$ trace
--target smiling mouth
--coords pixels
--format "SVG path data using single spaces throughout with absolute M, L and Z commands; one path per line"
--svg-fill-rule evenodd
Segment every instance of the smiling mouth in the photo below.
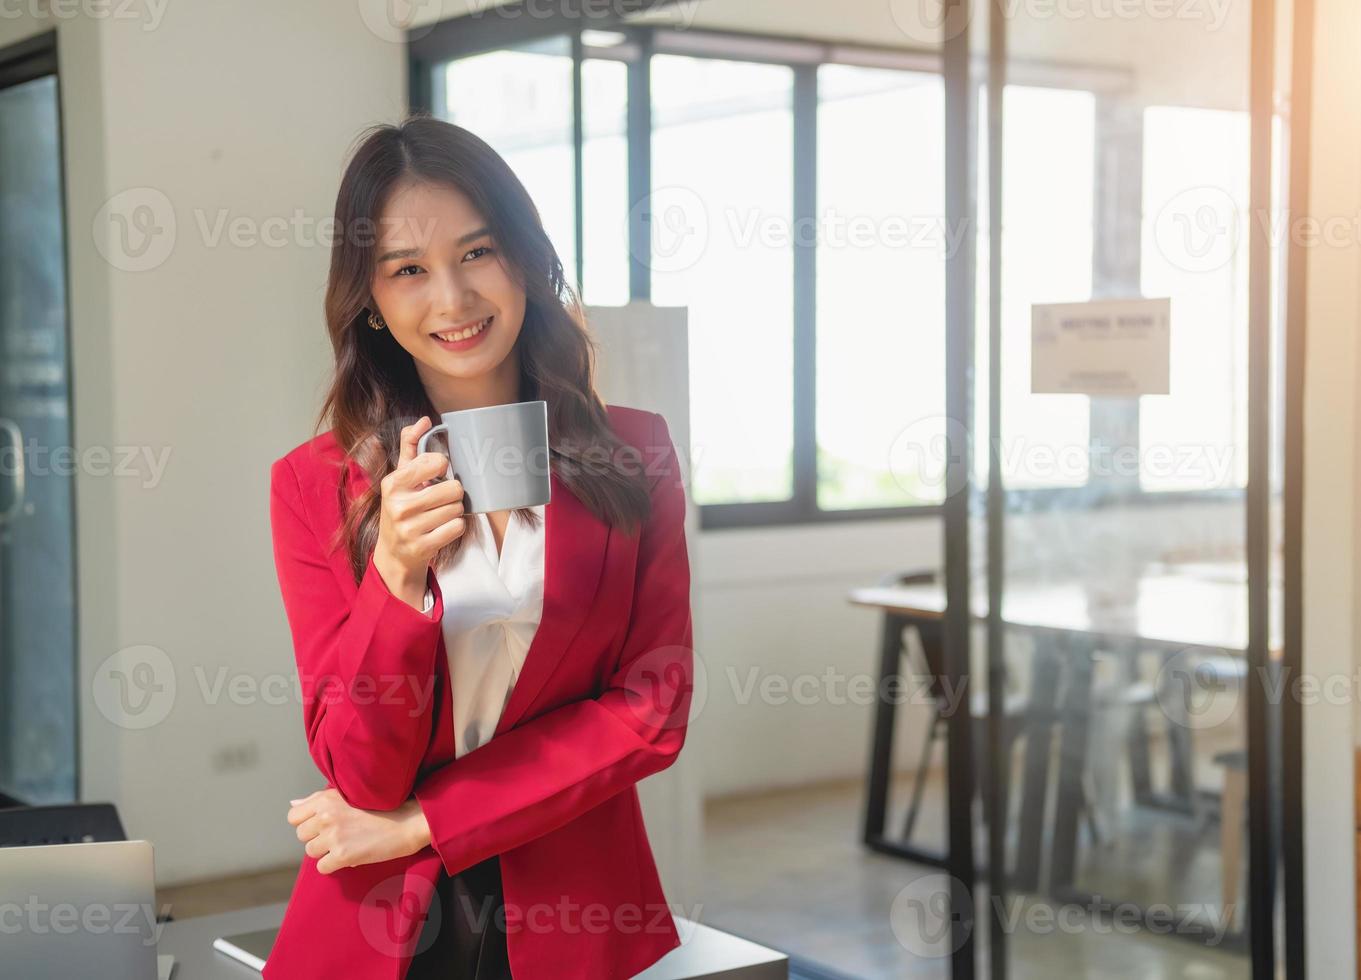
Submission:
M 494 315 L 475 323 L 470 326 L 441 333 L 431 334 L 436 338 L 446 342 L 455 342 L 468 339 L 477 335 L 490 326 Z

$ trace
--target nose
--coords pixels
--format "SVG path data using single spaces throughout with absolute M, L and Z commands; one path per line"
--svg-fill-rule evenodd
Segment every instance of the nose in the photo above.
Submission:
M 456 268 L 442 270 L 437 276 L 436 293 L 433 300 L 435 313 L 442 319 L 452 324 L 461 323 L 471 318 L 477 306 L 478 296 L 470 281 Z

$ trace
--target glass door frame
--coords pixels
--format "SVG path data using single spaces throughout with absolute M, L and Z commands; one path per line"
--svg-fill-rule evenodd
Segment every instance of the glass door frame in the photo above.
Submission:
M 72 427 L 71 434 L 74 443 L 74 375 L 71 369 L 72 350 L 71 289 L 69 246 L 65 239 L 68 228 L 68 215 L 61 82 L 58 57 L 58 30 L 51 29 L 0 48 L 0 91 L 51 76 L 56 92 L 57 164 L 60 169 L 59 220 L 63 237 L 63 301 L 66 314 L 64 320 L 67 386 L 65 408 Z M 73 682 L 70 694 L 71 741 L 72 745 L 70 803 L 80 799 L 83 776 L 81 728 L 80 599 L 77 569 L 78 547 L 78 528 L 73 484 L 71 512 L 67 516 L 71 526 L 71 549 L 68 557 L 71 576 L 69 587 L 72 601 L 71 646 Z M 23 490 L 24 446 L 18 446 L 16 454 L 16 484 Z M 0 791 L 0 807 L 32 804 L 34 800 L 15 798 Z M 9 695 L 0 690 L 0 711 L 4 708 L 3 698 Z M 10 752 L 10 745 L 2 745 L 0 752 Z
M 1269 616 L 1272 383 L 1272 309 L 1282 299 L 1283 556 L 1282 669 L 1286 677 L 1299 676 L 1302 660 L 1303 366 L 1306 334 L 1304 245 L 1297 235 L 1288 237 L 1279 299 L 1271 294 L 1273 207 L 1273 133 L 1276 93 L 1276 0 L 1251 0 L 1248 373 L 1249 469 L 1245 508 L 1249 611 L 1247 657 L 1248 852 L 1249 952 L 1252 980 L 1276 977 L 1278 962 L 1288 980 L 1305 977 L 1303 846 L 1302 716 L 1300 700 L 1287 697 L 1280 702 L 1278 745 L 1272 742 L 1267 673 Z M 947 219 L 953 227 L 977 229 L 975 122 L 972 115 L 977 83 L 986 88 L 988 232 L 988 476 L 984 492 L 987 610 L 988 752 L 1000 760 L 1006 669 L 1003 657 L 1004 542 L 1006 503 L 1000 454 L 1001 408 L 1001 235 L 1003 151 L 1003 95 L 1007 82 L 1007 22 L 1000 4 L 977 3 L 987 11 L 985 78 L 971 78 L 970 15 L 951 21 L 951 11 L 967 8 L 971 0 L 946 0 L 940 21 L 963 25 L 944 41 L 948 120 L 957 123 L 947 135 Z M 971 244 L 952 253 L 947 278 L 947 414 L 952 420 L 948 485 L 954 490 L 945 509 L 946 659 L 948 673 L 969 705 L 971 577 L 969 545 L 975 423 L 973 411 L 974 251 Z M 976 777 L 970 711 L 951 713 L 949 774 L 950 882 L 965 892 L 951 903 L 952 979 L 973 980 L 980 966 L 973 891 L 961 883 L 976 881 L 971 797 Z M 1313 0 L 1293 0 L 1289 100 L 1286 216 L 1306 213 L 1308 198 Z M 989 975 L 994 980 L 1008 977 L 1007 932 L 1002 913 L 1008 889 L 1004 814 L 1001 827 L 986 827 Z M 1000 782 L 994 778 L 982 791 L 991 795 L 992 813 L 1000 813 Z M 1275 785 L 1271 755 L 1279 747 L 1281 784 Z M 1277 867 L 1285 901 L 1278 905 Z M 1278 907 L 1283 943 L 1277 945 Z

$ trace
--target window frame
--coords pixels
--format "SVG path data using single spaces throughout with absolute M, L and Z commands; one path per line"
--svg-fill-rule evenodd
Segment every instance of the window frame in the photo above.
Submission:
M 629 290 L 631 301 L 651 300 L 650 233 L 647 213 L 633 204 L 647 199 L 651 189 L 651 57 L 660 54 L 783 65 L 793 70 L 793 215 L 797 223 L 816 216 L 818 70 L 824 63 L 944 74 L 940 51 L 811 40 L 712 28 L 680 30 L 663 24 L 638 24 L 631 16 L 675 5 L 672 0 L 633 0 L 634 11 L 587 14 L 564 5 L 550 15 L 514 16 L 520 3 L 446 20 L 411 34 L 407 42 L 411 109 L 443 116 L 445 107 L 437 72 L 450 61 L 555 36 L 567 36 L 573 61 L 573 116 L 576 260 L 573 281 L 579 293 L 584 263 L 582 150 L 584 138 L 580 100 L 582 63 L 589 58 L 625 61 L 628 66 L 627 132 L 629 227 Z M 823 510 L 817 503 L 816 242 L 793 241 L 793 381 L 792 496 L 786 500 L 703 503 L 699 507 L 701 530 L 941 517 L 944 503 Z M 1102 182 L 1112 173 L 1137 173 L 1135 183 L 1113 190 L 1125 202 L 1141 200 L 1142 170 L 1125 159 L 1117 169 L 1099 157 L 1103 129 L 1110 124 L 1108 93 L 1120 90 L 1125 78 L 1117 71 L 1035 64 L 1030 72 L 1014 73 L 1010 83 L 1091 91 L 1097 98 L 1097 149 L 1092 158 L 1098 206 L 1094 209 L 1094 299 L 1114 282 L 1130 277 L 1126 256 L 1110 256 L 1102 252 L 1107 222 L 1120 220 L 1099 206 L 1113 198 Z M 1138 481 L 1091 476 L 1083 486 L 1007 490 L 1005 497 L 1008 512 L 1071 510 L 1242 500 L 1245 489 L 1145 490 Z M 1089 405 L 1091 439 L 1108 439 L 1117 433 L 1138 440 L 1138 403 L 1092 398 Z M 583 44 L 582 30 L 609 30 L 627 38 L 609 49 Z M 1117 153 L 1141 154 L 1142 132 L 1134 139 L 1117 142 Z M 1133 287 L 1137 290 L 1137 257 Z

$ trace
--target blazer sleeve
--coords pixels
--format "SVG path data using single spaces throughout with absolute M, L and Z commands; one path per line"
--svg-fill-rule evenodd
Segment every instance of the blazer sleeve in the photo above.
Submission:
M 292 638 L 302 695 L 308 750 L 323 775 L 353 807 L 391 811 L 410 798 L 419 766 L 429 742 L 433 714 L 435 663 L 440 639 L 443 599 L 436 587 L 434 609 L 423 614 L 389 591 L 371 557 L 355 594 L 347 597 L 308 519 L 296 471 L 286 456 L 272 465 L 270 511 L 275 564 Z
M 660 471 L 650 487 L 651 513 L 641 532 L 629 623 L 619 657 L 604 691 L 597 697 L 567 704 L 520 724 L 428 774 L 416 785 L 415 794 L 429 825 L 432 846 L 450 874 L 532 840 L 567 823 L 645 777 L 672 764 L 685 741 L 692 689 L 693 665 L 690 575 L 684 526 L 685 496 L 675 451 L 664 419 L 654 414 L 651 442 L 643 459 L 661 459 Z

